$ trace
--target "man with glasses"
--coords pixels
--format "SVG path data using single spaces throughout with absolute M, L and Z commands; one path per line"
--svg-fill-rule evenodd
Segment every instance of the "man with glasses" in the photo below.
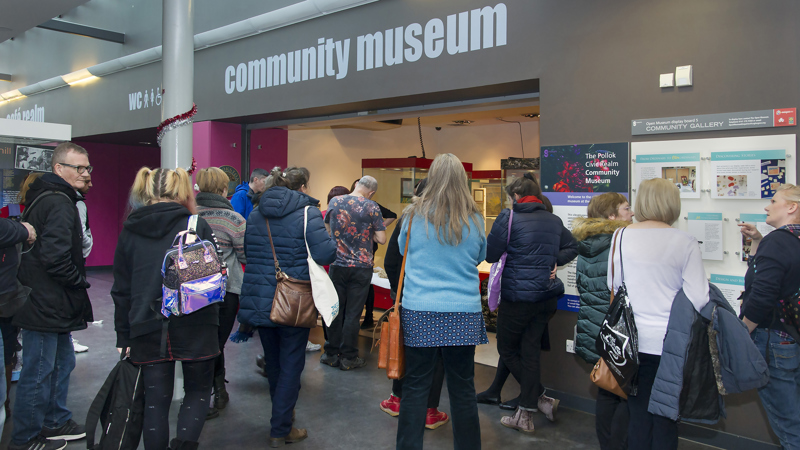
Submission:
M 32 289 L 28 300 L 14 316 L 13 324 L 21 329 L 23 340 L 23 367 L 17 387 L 13 418 L 14 428 L 9 449 L 57 450 L 66 447 L 66 441 L 85 438 L 85 427 L 72 420 L 72 413 L 66 407 L 70 375 L 75 366 L 75 356 L 69 333 L 87 328 L 87 322 L 94 320 L 87 290 L 90 286 L 86 279 L 82 241 L 82 227 L 76 203 L 79 197 L 77 191 L 84 189 L 92 171 L 87 151 L 74 143 L 67 142 L 56 146 L 52 156 L 52 173 L 46 173 L 31 183 L 26 199 L 26 219 L 36 230 L 39 239 L 22 256 L 18 276 L 19 281 Z

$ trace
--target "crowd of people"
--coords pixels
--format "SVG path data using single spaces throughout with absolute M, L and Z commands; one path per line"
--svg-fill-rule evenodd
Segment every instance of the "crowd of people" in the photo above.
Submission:
M 362 324 L 360 320 L 370 295 L 376 246 L 387 244 L 385 266 L 393 297 L 401 294 L 406 376 L 393 382 L 390 395 L 378 407 L 398 419 L 397 449 L 422 449 L 424 431 L 452 422 L 455 449 L 481 449 L 479 402 L 514 411 L 501 419 L 501 425 L 525 433 L 535 433 L 534 418 L 538 411 L 554 422 L 560 400 L 547 395 L 541 380 L 541 351 L 549 349 L 549 322 L 565 289 L 556 269 L 577 258 L 577 286 L 581 298 L 575 352 L 590 365 L 598 361 L 597 337 L 611 303 L 611 296 L 624 282 L 638 332 L 638 392 L 626 398 L 600 388 L 596 398 L 596 433 L 601 449 L 676 449 L 680 411 L 673 415 L 654 412 L 654 397 L 680 398 L 682 389 L 655 392 L 665 376 L 659 369 L 668 333 L 685 314 L 699 313 L 709 302 L 709 289 L 697 240 L 672 226 L 682 211 L 679 191 L 665 179 L 646 180 L 638 188 L 634 212 L 625 196 L 612 192 L 592 197 L 586 218 L 574 220 L 571 232 L 558 216 L 533 175 L 515 179 L 505 187 L 514 207 L 502 211 L 489 231 L 468 187 L 466 170 L 454 154 L 439 154 L 400 217 L 372 200 L 379 187 L 375 177 L 363 176 L 350 189 L 336 185 L 328 196 L 326 210 L 309 193 L 310 172 L 302 167 L 256 169 L 228 200 L 228 176 L 217 167 L 203 168 L 196 175 L 198 194 L 193 193 L 191 175 L 182 169 L 140 168 L 130 189 L 129 208 L 114 255 L 112 294 L 117 347 L 141 370 L 144 384 L 144 448 L 151 450 L 199 448 L 204 421 L 218 416 L 228 403 L 224 349 L 238 318 L 238 342 L 258 333 L 264 353 L 259 360 L 269 384 L 271 403 L 270 448 L 304 440 L 309 432 L 293 425 L 311 329 L 277 324 L 271 315 L 280 272 L 296 280 L 310 280 L 309 259 L 326 266 L 340 304 L 337 317 L 324 329 L 325 343 L 319 363 L 348 372 L 368 364 L 359 353 L 359 329 L 373 327 L 370 307 Z M 93 318 L 84 261 L 93 246 L 85 205 L 79 206 L 92 182 L 88 151 L 73 143 L 62 143 L 53 151 L 52 172 L 31 176 L 22 192 L 25 211 L 21 221 L 0 220 L 0 324 L 2 328 L 7 388 L 19 328 L 22 339 L 22 365 L 13 412 L 0 407 L 0 430 L 8 413 L 14 421 L 10 449 L 57 450 L 87 434 L 66 406 L 70 377 L 76 361 L 70 332 L 84 329 Z M 800 449 L 800 356 L 794 330 L 776 316 L 780 303 L 797 297 L 800 282 L 800 187 L 784 184 L 766 206 L 767 223 L 778 229 L 764 236 L 751 224 L 741 224 L 741 233 L 752 240 L 740 317 L 769 367 L 769 383 L 758 391 L 773 430 L 785 449 Z M 228 270 L 225 300 L 165 321 L 160 308 L 163 256 L 196 215 L 196 236 L 214 243 Z M 475 393 L 475 346 L 489 344 L 480 299 L 478 264 L 505 259 L 497 321 L 498 370 L 490 388 Z M 172 440 L 169 422 L 176 361 L 183 362 L 184 395 Z M 510 374 L 520 383 L 520 396 L 503 402 L 500 392 Z M 449 394 L 450 414 L 438 410 L 444 380 Z M 688 312 L 675 313 L 678 296 L 686 297 Z M 403 263 L 405 276 L 401 293 L 397 293 Z M 399 220 L 388 240 L 386 226 Z

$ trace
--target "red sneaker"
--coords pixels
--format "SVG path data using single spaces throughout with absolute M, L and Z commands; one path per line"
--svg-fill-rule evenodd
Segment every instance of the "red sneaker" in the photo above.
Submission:
M 395 417 L 399 415 L 400 403 L 400 399 L 392 394 L 391 393 L 389 399 L 385 400 L 380 403 L 380 409 L 391 416 Z
M 428 408 L 427 410 L 426 423 L 425 428 L 430 429 L 435 429 L 449 422 L 449 418 L 447 414 L 438 410 L 437 408 Z

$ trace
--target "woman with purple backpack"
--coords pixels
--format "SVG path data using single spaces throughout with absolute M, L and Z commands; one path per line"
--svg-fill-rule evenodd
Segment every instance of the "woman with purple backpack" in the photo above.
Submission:
M 501 359 L 521 385 L 520 401 L 513 415 L 501 418 L 501 422 L 504 426 L 528 433 L 534 433 L 533 414 L 537 410 L 542 412 L 552 421 L 559 401 L 544 395 L 544 389 L 540 382 L 540 353 L 542 341 L 549 320 L 556 311 L 557 299 L 564 291 L 563 283 L 556 277 L 551 279 L 551 273 L 556 266 L 567 264 L 577 256 L 577 244 L 569 230 L 565 228 L 560 218 L 548 211 L 539 185 L 529 173 L 523 178 L 516 179 L 507 186 L 506 191 L 514 201 L 513 210 L 503 210 L 497 218 L 487 239 L 487 263 L 498 262 L 503 254 L 507 254 L 502 276 L 500 300 L 502 304 L 499 308 L 497 320 L 497 344 Z

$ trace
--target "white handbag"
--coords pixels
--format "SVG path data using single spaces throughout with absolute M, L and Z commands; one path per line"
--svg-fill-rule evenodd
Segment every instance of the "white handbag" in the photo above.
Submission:
M 313 260 L 308 245 L 306 235 L 308 220 L 308 210 L 309 206 L 306 206 L 304 213 L 304 238 L 306 245 L 308 256 L 307 258 L 314 302 L 317 309 L 321 315 L 326 326 L 330 326 L 332 322 L 339 312 L 339 302 L 338 295 L 332 282 L 328 274 L 323 267 L 318 264 Z

